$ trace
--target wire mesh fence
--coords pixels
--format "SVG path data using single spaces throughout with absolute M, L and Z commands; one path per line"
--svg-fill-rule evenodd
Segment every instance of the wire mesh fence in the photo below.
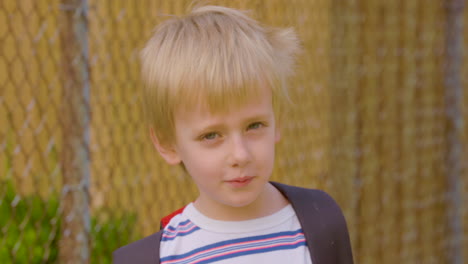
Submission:
M 305 187 L 325 189 L 335 197 L 343 209 L 348 220 L 356 263 L 461 263 L 468 258 L 468 156 L 468 94 L 464 91 L 467 86 L 468 11 L 463 1 L 412 1 L 256 0 L 212 1 L 212 3 L 252 10 L 252 15 L 266 25 L 296 28 L 304 48 L 295 79 L 290 83 L 293 105 L 282 127 L 283 138 L 278 147 L 274 180 Z M 197 191 L 190 179 L 183 171 L 164 164 L 153 149 L 141 111 L 138 54 L 156 24 L 171 14 L 185 14 L 192 1 L 30 0 L 2 0 L 0 4 L 0 263 L 110 263 L 112 250 L 158 230 L 160 218 L 194 199 Z

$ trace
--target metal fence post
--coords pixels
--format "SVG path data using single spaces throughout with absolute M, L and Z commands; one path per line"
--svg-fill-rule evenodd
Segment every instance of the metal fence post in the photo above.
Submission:
M 63 183 L 61 211 L 62 215 L 62 231 L 59 246 L 59 263 L 89 263 L 90 259 L 90 221 L 89 198 L 90 166 L 90 154 L 89 150 L 90 138 L 90 88 L 88 38 L 88 5 L 87 0 L 60 0 L 60 16 L 61 66 L 62 96 L 61 121 L 63 137 L 63 142 L 61 156 L 61 167 L 63 175 Z
M 462 244 L 463 240 L 462 217 L 462 195 L 461 184 L 462 146 L 462 142 L 461 138 L 464 120 L 462 111 L 463 89 L 461 79 L 463 28 L 462 22 L 463 18 L 464 0 L 451 0 L 447 2 L 446 11 L 445 65 L 445 75 L 444 79 L 445 89 L 445 110 L 447 121 L 447 150 L 446 161 L 449 209 L 447 214 L 450 233 L 448 237 L 450 240 L 448 244 L 449 259 L 449 263 L 458 264 L 463 264 L 463 253 Z

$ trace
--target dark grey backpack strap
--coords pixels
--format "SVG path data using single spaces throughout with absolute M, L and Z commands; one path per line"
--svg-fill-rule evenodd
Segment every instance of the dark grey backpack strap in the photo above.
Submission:
M 345 219 L 338 205 L 329 195 L 322 191 L 290 186 L 274 182 L 271 183 L 291 202 L 304 232 L 313 264 L 353 264 L 353 259 L 350 241 Z
M 113 264 L 151 264 L 160 263 L 160 242 L 162 234 L 162 231 L 159 232 L 132 243 L 116 250 L 113 254 Z

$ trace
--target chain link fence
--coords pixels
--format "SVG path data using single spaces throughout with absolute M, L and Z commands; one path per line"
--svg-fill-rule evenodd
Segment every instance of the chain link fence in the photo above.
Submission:
M 292 99 L 295 103 L 283 125 L 283 138 L 278 147 L 277 164 L 272 179 L 290 184 L 326 190 L 334 196 L 342 207 L 348 220 L 356 263 L 463 263 L 468 257 L 468 155 L 468 97 L 467 28 L 468 9 L 462 0 L 426 1 L 247 0 L 229 1 L 210 2 L 253 11 L 251 15 L 266 24 L 280 27 L 291 26 L 297 30 L 304 46 L 296 78 L 291 83 Z M 185 14 L 192 1 L 52 0 L 1 0 L 0 5 L 0 263 L 111 263 L 111 251 L 125 244 L 157 231 L 161 217 L 196 198 L 196 187 L 182 170 L 164 164 L 153 148 L 141 113 L 138 53 L 156 25 L 170 14 Z

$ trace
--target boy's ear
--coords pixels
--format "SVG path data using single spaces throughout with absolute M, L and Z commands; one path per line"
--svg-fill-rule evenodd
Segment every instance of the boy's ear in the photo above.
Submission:
M 174 144 L 161 144 L 160 140 L 157 137 L 153 129 L 154 128 L 150 128 L 150 136 L 154 146 L 166 162 L 171 165 L 175 165 L 180 164 L 181 160 L 178 154 L 173 145 Z

